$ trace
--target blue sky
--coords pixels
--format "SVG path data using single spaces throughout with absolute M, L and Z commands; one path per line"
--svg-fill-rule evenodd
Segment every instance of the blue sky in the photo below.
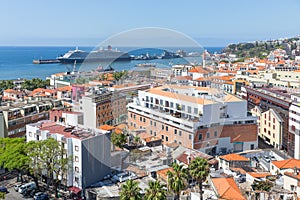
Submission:
M 231 42 L 244 41 L 250 41 L 259 39 L 263 40 L 273 38 L 296 36 L 300 34 L 300 0 L 294 0 L 205 0 L 192 0 L 188 1 L 166 0 L 90 0 L 86 1 L 80 0 L 52 0 L 48 1 L 32 0 L 0 0 L 0 45 L 95 45 L 108 37 L 117 33 L 135 28 L 150 27 L 159 27 L 173 29 L 188 35 L 195 39 L 201 44 L 205 46 L 223 46 Z

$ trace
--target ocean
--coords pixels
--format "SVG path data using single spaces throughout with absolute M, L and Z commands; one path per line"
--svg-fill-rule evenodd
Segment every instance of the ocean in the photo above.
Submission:
M 63 55 L 70 50 L 75 49 L 75 47 L 53 47 L 55 46 L 47 47 L 24 47 L 19 47 L 0 47 L 0 80 L 16 79 L 21 78 L 31 79 L 32 78 L 39 78 L 44 79 L 54 73 L 72 71 L 74 66 L 72 65 L 62 64 L 58 63 L 54 64 L 32 64 L 33 59 L 54 59 L 58 56 Z M 159 67 L 169 67 L 174 64 L 186 64 L 189 62 L 197 63 L 201 63 L 201 58 L 193 57 L 187 58 L 165 59 L 163 60 L 159 59 L 146 61 L 136 60 L 128 62 L 101 63 L 85 64 L 84 65 L 78 64 L 76 66 L 76 70 L 84 71 L 97 68 L 99 66 L 105 67 L 110 64 L 114 69 L 118 71 L 123 70 L 128 70 L 133 69 L 136 64 L 143 63 L 155 63 Z M 131 55 L 138 55 L 143 54 L 148 52 L 151 55 L 160 55 L 163 51 L 160 49 L 141 49 L 129 52 L 130 56 Z M 216 52 L 220 52 L 224 47 L 205 47 L 206 50 L 213 53 Z M 90 51 L 93 50 L 93 47 L 79 47 L 80 50 Z M 195 49 L 173 48 L 174 50 L 183 49 L 189 52 L 195 51 Z M 118 48 L 117 49 L 128 53 L 128 48 Z

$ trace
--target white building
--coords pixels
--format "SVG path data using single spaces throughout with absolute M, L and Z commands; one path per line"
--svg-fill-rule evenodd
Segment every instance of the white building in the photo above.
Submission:
M 46 140 L 48 138 L 52 138 L 64 144 L 67 154 L 67 156 L 73 158 L 70 164 L 67 175 L 66 186 L 74 186 L 82 189 L 101 180 L 110 173 L 110 164 L 111 160 L 110 147 L 110 135 L 108 131 L 87 129 L 80 127 L 59 125 L 54 122 L 48 121 L 41 121 L 26 126 L 26 138 L 27 142 L 32 141 Z
M 292 172 L 285 172 L 283 178 L 283 185 L 284 189 L 288 190 L 297 194 L 298 200 L 300 197 L 300 175 L 297 169 L 296 169 Z
M 247 102 L 230 94 L 225 94 L 215 89 L 202 87 L 165 85 L 161 87 L 154 88 L 144 91 L 139 91 L 138 96 L 134 101 L 128 105 L 128 124 L 130 129 L 145 129 L 148 134 L 160 137 L 165 144 L 174 142 L 185 147 L 190 148 L 197 149 L 208 154 L 215 154 L 221 152 L 235 152 L 257 148 L 257 134 L 256 117 L 247 115 Z
M 291 133 L 294 137 L 294 158 L 299 159 L 300 159 L 300 117 L 299 119 L 300 113 L 300 96 L 298 95 L 291 95 L 291 99 L 294 100 L 289 109 L 289 133 Z
M 300 168 L 300 160 L 291 158 L 293 159 L 291 159 L 276 161 L 271 162 L 270 167 L 270 171 L 272 175 L 282 174 L 282 175 L 286 172 L 293 172 L 295 167 L 298 168 Z

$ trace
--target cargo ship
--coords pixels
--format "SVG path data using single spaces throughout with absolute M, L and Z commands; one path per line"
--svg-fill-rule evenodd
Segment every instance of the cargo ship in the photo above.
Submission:
M 132 60 L 128 53 L 116 50 L 113 50 L 111 46 L 109 45 L 107 49 L 101 49 L 94 51 L 88 52 L 81 50 L 80 51 L 77 47 L 75 50 L 71 50 L 62 56 L 57 57 L 57 61 L 58 60 L 62 63 L 73 63 L 76 61 L 77 63 L 88 62 L 92 62 L 111 61 L 109 62 L 116 61 L 128 61 Z

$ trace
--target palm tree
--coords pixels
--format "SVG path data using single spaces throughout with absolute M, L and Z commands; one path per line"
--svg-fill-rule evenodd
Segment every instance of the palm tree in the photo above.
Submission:
M 191 162 L 189 166 L 189 172 L 192 177 L 196 180 L 199 185 L 200 195 L 200 200 L 203 200 L 203 194 L 202 196 L 203 190 L 203 183 L 207 178 L 207 177 L 209 174 L 209 165 L 206 159 L 200 158 L 198 157 Z
M 136 182 L 132 180 L 127 180 L 125 184 L 122 185 L 120 195 L 120 200 L 141 200 L 142 198 L 141 192 L 140 194 L 141 189 L 138 185 L 138 182 Z
M 168 188 L 173 191 L 175 195 L 175 199 L 177 199 L 178 200 L 180 196 L 180 192 L 187 187 L 186 186 L 186 185 L 188 177 L 187 170 L 186 168 L 183 168 L 183 165 L 180 165 L 176 163 L 173 163 L 172 168 L 173 166 L 173 171 L 169 171 L 167 172 L 168 178 Z
M 150 187 L 146 189 L 146 191 L 144 199 L 147 200 L 166 200 L 166 192 L 165 185 L 162 184 L 158 181 L 149 181 L 148 186 Z

